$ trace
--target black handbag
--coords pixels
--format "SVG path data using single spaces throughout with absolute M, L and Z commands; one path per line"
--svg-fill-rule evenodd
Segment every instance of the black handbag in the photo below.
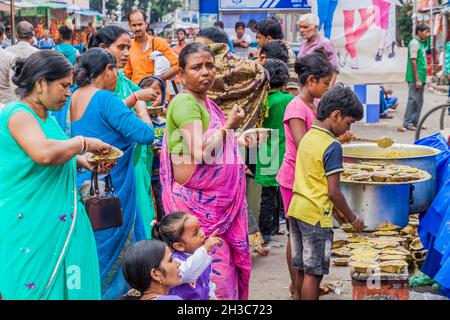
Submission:
M 85 201 L 85 207 L 94 231 L 98 231 L 111 228 L 121 227 L 123 223 L 123 212 L 119 198 L 114 193 L 114 188 L 112 183 L 112 179 L 109 173 L 105 178 L 105 191 L 104 195 L 100 195 L 98 179 L 98 172 L 96 167 L 92 171 L 91 175 L 90 198 Z

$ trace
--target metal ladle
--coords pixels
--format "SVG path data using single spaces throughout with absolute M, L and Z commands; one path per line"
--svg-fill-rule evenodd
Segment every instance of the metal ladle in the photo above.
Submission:
M 392 138 L 386 137 L 382 137 L 378 139 L 374 139 L 358 138 L 354 137 L 356 138 L 352 138 L 351 141 L 366 142 L 375 143 L 381 148 L 388 148 L 392 146 L 395 142 Z

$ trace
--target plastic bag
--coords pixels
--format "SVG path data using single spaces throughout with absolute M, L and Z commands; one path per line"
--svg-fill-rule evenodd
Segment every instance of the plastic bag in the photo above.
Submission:
M 171 65 L 168 59 L 159 51 L 155 51 L 150 54 L 149 58 L 154 61 L 154 76 L 158 76 L 165 73 L 170 70 L 171 66 Z

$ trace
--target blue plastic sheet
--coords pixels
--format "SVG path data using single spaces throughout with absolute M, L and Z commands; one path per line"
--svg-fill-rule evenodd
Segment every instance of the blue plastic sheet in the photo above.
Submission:
M 419 226 L 419 236 L 424 246 L 428 251 L 427 257 L 421 271 L 429 276 L 434 278 L 441 286 L 441 290 L 446 296 L 450 297 L 450 178 L 450 153 L 447 140 L 440 133 L 417 141 L 415 144 L 427 146 L 435 148 L 442 152 L 436 157 L 437 167 L 437 187 L 438 193 L 436 197 L 425 215 L 421 218 Z

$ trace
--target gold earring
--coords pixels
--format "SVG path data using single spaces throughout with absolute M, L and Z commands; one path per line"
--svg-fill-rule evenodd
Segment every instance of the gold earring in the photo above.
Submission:
M 163 281 L 159 280 L 160 287 L 162 287 L 162 282 Z

